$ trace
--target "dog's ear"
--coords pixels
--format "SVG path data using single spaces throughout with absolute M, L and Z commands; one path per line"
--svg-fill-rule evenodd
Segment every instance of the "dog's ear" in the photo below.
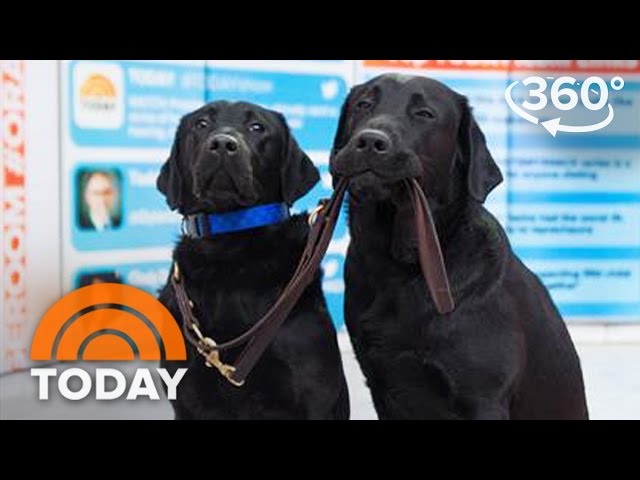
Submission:
M 168 158 L 162 167 L 156 183 L 158 190 L 165 195 L 167 203 L 172 210 L 179 208 L 182 202 L 181 201 L 184 188 L 184 184 L 181 172 L 180 147 L 184 133 L 184 118 L 180 123 Z
M 474 118 L 467 99 L 463 97 L 461 101 L 462 119 L 458 136 L 458 145 L 467 169 L 467 186 L 470 196 L 482 204 L 490 192 L 503 181 L 503 177 L 497 165 L 488 149 L 484 135 Z
M 363 87 L 361 84 L 352 88 L 342 105 L 338 123 L 330 155 L 330 170 L 331 172 L 331 167 L 334 156 L 348 143 L 348 121 L 351 109 L 350 107 L 353 100 L 361 91 Z M 333 174 L 333 185 L 335 189 L 337 181 L 337 177 Z
M 281 192 L 283 200 L 290 206 L 297 200 L 310 191 L 320 179 L 319 172 L 311 160 L 301 149 L 292 135 L 285 118 L 282 114 L 276 112 L 284 130 L 284 147 L 281 170 Z

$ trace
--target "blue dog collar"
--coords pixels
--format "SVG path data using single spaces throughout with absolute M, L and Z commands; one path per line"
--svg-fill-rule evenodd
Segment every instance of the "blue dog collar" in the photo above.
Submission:
M 183 233 L 196 238 L 211 236 L 266 226 L 280 223 L 289 218 L 289 209 L 286 203 L 272 203 L 248 208 L 232 212 L 217 214 L 197 214 L 185 216 L 183 220 Z

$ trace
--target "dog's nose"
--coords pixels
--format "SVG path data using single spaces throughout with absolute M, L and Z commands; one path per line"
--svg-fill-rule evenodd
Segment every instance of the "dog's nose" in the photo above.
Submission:
M 354 139 L 356 152 L 357 151 L 361 153 L 384 154 L 388 153 L 391 148 L 392 143 L 390 137 L 384 132 L 380 130 L 366 129 L 357 134 Z
M 215 134 L 210 140 L 209 146 L 210 150 L 231 156 L 236 154 L 239 148 L 239 143 L 237 139 L 230 135 L 221 133 L 219 134 Z

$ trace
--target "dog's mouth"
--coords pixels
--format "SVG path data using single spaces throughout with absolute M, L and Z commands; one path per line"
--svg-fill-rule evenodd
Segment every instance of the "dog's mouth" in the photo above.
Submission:
M 197 195 L 195 195 L 198 200 L 207 204 L 213 210 L 222 212 L 222 211 L 231 209 L 248 207 L 256 204 L 258 200 L 258 195 L 252 194 L 247 194 L 239 192 L 219 191 L 215 191 Z
M 256 186 L 250 177 L 237 178 L 225 171 L 221 170 L 209 178 L 204 182 L 199 182 L 193 193 L 196 199 L 209 209 L 218 212 L 222 212 L 235 209 L 248 207 L 256 204 L 259 199 L 259 193 Z
M 401 150 L 391 155 L 387 155 L 382 158 L 378 158 L 374 155 L 368 155 L 355 152 L 348 146 L 336 154 L 331 163 L 330 169 L 334 179 L 349 178 L 349 193 L 367 197 L 376 198 L 387 195 L 394 187 L 409 179 L 419 177 L 422 173 L 422 168 L 420 160 L 416 154 L 409 150 Z
M 393 185 L 398 182 L 389 181 L 372 170 L 366 170 L 353 175 L 348 176 L 348 187 L 350 195 L 354 200 L 361 201 L 370 201 L 383 200 L 391 195 L 393 189 Z
M 381 172 L 368 168 L 354 173 L 348 174 L 334 173 L 335 184 L 341 178 L 347 178 L 350 197 L 360 202 L 373 201 L 380 201 L 388 199 L 402 189 L 405 181 L 419 176 L 412 171 L 388 173 Z

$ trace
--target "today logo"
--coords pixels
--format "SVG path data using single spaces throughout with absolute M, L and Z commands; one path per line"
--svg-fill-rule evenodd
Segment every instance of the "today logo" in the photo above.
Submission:
M 151 295 L 128 285 L 104 283 L 83 287 L 68 294 L 53 305 L 42 318 L 35 333 L 31 347 L 31 359 L 37 361 L 77 361 L 81 360 L 98 361 L 131 361 L 136 359 L 136 352 L 140 360 L 158 361 L 162 358 L 169 360 L 186 360 L 186 349 L 184 339 L 178 325 L 167 309 Z M 92 379 L 90 374 L 82 368 L 75 367 L 63 370 L 59 377 L 57 368 L 31 368 L 31 375 L 39 378 L 39 400 L 49 399 L 50 378 L 58 376 L 57 386 L 61 395 L 70 400 L 80 400 L 86 398 L 92 390 Z M 97 368 L 96 373 L 96 400 L 111 400 L 120 398 L 126 390 L 126 379 L 123 373 L 113 368 Z M 126 400 L 134 400 L 141 395 L 157 401 L 159 397 L 150 369 L 138 368 L 131 382 Z M 179 368 L 172 377 L 166 369 L 156 368 L 157 373 L 167 389 L 167 397 L 171 400 L 176 399 L 177 387 L 186 372 L 186 368 Z M 69 381 L 76 377 L 82 386 L 75 391 L 70 388 Z M 115 388 L 107 389 L 107 378 L 115 380 Z
M 122 127 L 125 119 L 124 90 L 124 72 L 118 64 L 82 62 L 74 65 L 73 72 L 73 115 L 74 121 L 80 128 L 101 130 L 106 129 L 117 129 Z

